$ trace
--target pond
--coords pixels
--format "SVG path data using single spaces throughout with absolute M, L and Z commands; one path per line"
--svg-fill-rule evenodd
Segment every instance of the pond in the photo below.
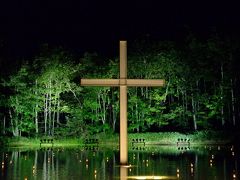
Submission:
M 40 179 L 73 180 L 79 179 L 84 180 L 106 180 L 119 179 L 123 180 L 130 179 L 183 179 L 212 180 L 214 179 L 219 180 L 238 179 L 240 169 L 239 164 L 240 158 L 239 153 L 233 145 L 228 146 L 216 146 L 194 147 L 160 146 L 140 146 L 129 147 L 129 166 L 119 166 L 119 152 L 117 148 L 111 147 L 93 146 L 69 148 L 49 147 L 44 147 L 36 149 L 10 149 L 2 150 L 0 155 L 1 163 L 0 179 L 13 180 L 17 179 L 22 180 Z

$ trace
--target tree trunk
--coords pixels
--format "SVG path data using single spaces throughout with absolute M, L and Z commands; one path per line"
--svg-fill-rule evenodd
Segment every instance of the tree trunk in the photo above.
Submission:
M 57 105 L 57 94 L 55 94 L 54 99 L 52 111 L 53 109 L 52 118 L 53 123 L 52 123 L 53 125 L 56 117 Z
M 106 95 L 104 91 L 102 95 L 101 94 L 102 98 L 102 106 L 103 114 L 102 121 L 104 125 L 106 122 Z
M 184 117 L 185 123 L 187 121 L 187 117 L 188 105 L 187 92 L 188 91 L 184 90 L 183 95 L 183 101 L 184 113 Z
M 223 64 L 221 64 L 221 87 L 220 85 L 221 95 L 222 104 L 221 111 L 221 118 L 222 126 L 226 125 L 225 124 L 224 113 L 224 106 L 223 91 L 223 81 L 224 75 L 223 68 Z
M 56 119 L 57 123 L 57 127 L 59 127 L 60 121 L 60 98 L 58 98 L 57 101 L 57 115 Z
M 13 120 L 13 118 L 11 110 L 9 110 L 9 114 L 11 126 L 13 136 L 18 137 L 19 137 L 19 133 L 18 124 L 17 120 Z
M 98 116 L 97 120 L 99 120 L 100 117 L 101 120 L 103 124 L 103 119 L 100 114 L 101 114 L 102 108 L 101 103 L 101 99 L 100 95 L 101 96 L 99 91 L 98 96 L 98 100 L 97 98 L 99 107 L 97 111 L 97 118 Z
M 170 78 L 169 81 L 168 81 L 166 89 L 165 94 L 164 102 L 166 102 L 166 99 L 167 97 L 170 84 Z
M 35 131 L 37 135 L 39 133 L 38 122 L 38 111 L 37 110 L 38 106 L 36 103 L 35 112 Z
M 114 132 L 115 132 L 116 120 L 116 113 L 113 105 L 112 109 L 113 123 L 113 127 L 112 125 L 113 131 Z
M 234 128 L 236 124 L 235 109 L 235 103 L 234 90 L 233 91 L 234 87 L 233 82 L 231 78 L 231 94 L 232 108 L 232 121 Z
M 60 86 L 60 91 L 59 89 L 57 100 L 57 115 L 56 119 L 57 123 L 57 127 L 59 127 L 60 121 L 60 93 L 59 92 L 61 92 L 61 84 Z
M 38 102 L 36 102 L 35 109 L 35 133 L 38 134 L 39 133 L 38 120 Z M 38 83 L 36 79 L 35 84 L 35 96 L 37 96 L 37 85 Z
M 57 108 L 57 102 L 58 92 L 57 92 L 54 97 L 53 111 L 52 118 L 52 136 L 54 136 L 55 124 L 55 120 Z
M 51 80 L 50 78 L 49 85 L 49 99 L 48 104 L 49 102 L 48 109 L 48 121 L 49 119 L 48 127 L 49 125 L 48 132 L 49 137 L 51 134 L 52 129 L 51 124 L 52 126 L 52 120 L 51 115 L 52 117 L 51 113 L 52 115 L 52 108 L 51 110 L 52 106 L 51 108 L 52 101 L 51 103 L 52 99 L 52 89 Z
M 182 117 L 182 118 L 185 122 L 185 116 L 186 112 L 185 107 L 185 98 L 184 93 L 185 95 L 184 91 L 181 91 L 181 96 L 182 94 L 181 98 L 182 96 L 182 105 L 181 105 L 183 110 Z
M 5 134 L 6 122 L 6 116 L 4 114 L 3 121 L 3 132 L 2 132 L 4 136 Z
M 48 93 L 45 94 L 45 98 L 44 113 L 44 134 L 47 135 L 47 125 L 48 115 L 47 117 L 48 113 Z
M 192 107 L 193 121 L 193 125 L 195 132 L 197 129 L 196 116 L 196 102 L 194 100 L 193 93 L 192 95 Z
M 138 105 L 137 96 L 138 98 L 137 93 L 137 86 L 136 89 L 136 97 L 135 110 L 135 114 L 137 126 L 137 132 L 139 132 L 139 116 Z
M 198 98 L 200 90 L 199 89 L 199 82 L 197 79 L 196 83 L 197 93 L 197 98 L 196 99 L 198 100 L 195 100 L 195 109 L 196 119 L 200 118 L 198 117 L 199 107 L 199 98 Z

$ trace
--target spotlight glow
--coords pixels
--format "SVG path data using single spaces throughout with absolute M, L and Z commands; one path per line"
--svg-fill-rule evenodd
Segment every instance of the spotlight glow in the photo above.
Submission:
M 179 179 L 177 177 L 173 176 L 128 176 L 127 179 L 135 179 L 139 180 L 154 179 L 159 179 L 157 180 L 167 179 L 171 180 L 172 179 Z

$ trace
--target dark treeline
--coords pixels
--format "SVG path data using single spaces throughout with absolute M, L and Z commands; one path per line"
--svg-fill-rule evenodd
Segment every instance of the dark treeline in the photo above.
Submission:
M 128 88 L 128 114 L 129 132 L 144 132 L 175 131 L 188 132 L 200 130 L 237 130 L 240 126 L 240 108 L 239 101 L 240 93 L 239 88 L 240 78 L 239 73 L 240 45 L 238 39 L 222 38 L 216 35 L 206 39 L 202 40 L 190 35 L 181 43 L 166 41 L 154 42 L 148 39 L 144 39 L 129 43 L 128 64 L 128 78 L 166 79 L 166 86 L 161 88 L 139 87 Z M 89 78 L 119 78 L 119 58 L 104 59 L 100 62 L 97 54 L 86 53 L 79 59 L 75 56 L 60 48 L 54 49 L 45 48 L 41 53 L 30 60 L 22 62 L 8 71 L 4 68 L 7 57 L 1 57 L 0 112 L 0 118 L 1 134 L 11 136 L 34 136 L 38 135 L 73 136 L 103 132 L 119 132 L 119 90 L 115 87 L 80 87 L 80 77 Z

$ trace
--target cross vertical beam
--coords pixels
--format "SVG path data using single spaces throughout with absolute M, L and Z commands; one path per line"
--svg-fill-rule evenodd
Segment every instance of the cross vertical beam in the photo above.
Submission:
M 123 165 L 127 165 L 128 161 L 128 146 L 127 127 L 127 87 L 133 87 L 138 86 L 142 87 L 144 86 L 155 87 L 159 87 L 164 86 L 165 82 L 164 80 L 150 79 L 127 79 L 127 42 L 125 41 L 120 41 L 120 78 L 118 79 L 81 79 L 79 83 L 83 86 L 111 86 L 120 87 L 120 164 Z
M 128 146 L 127 127 L 127 88 L 126 84 L 127 72 L 127 42 L 125 41 L 120 41 L 120 164 L 122 165 L 126 165 L 128 161 Z
M 127 76 L 127 42 L 125 41 L 120 41 L 120 79 L 126 80 Z
M 127 127 L 127 88 L 126 84 L 127 72 L 127 42 L 125 41 L 120 41 L 120 164 L 123 165 L 127 165 L 128 161 L 128 146 Z

